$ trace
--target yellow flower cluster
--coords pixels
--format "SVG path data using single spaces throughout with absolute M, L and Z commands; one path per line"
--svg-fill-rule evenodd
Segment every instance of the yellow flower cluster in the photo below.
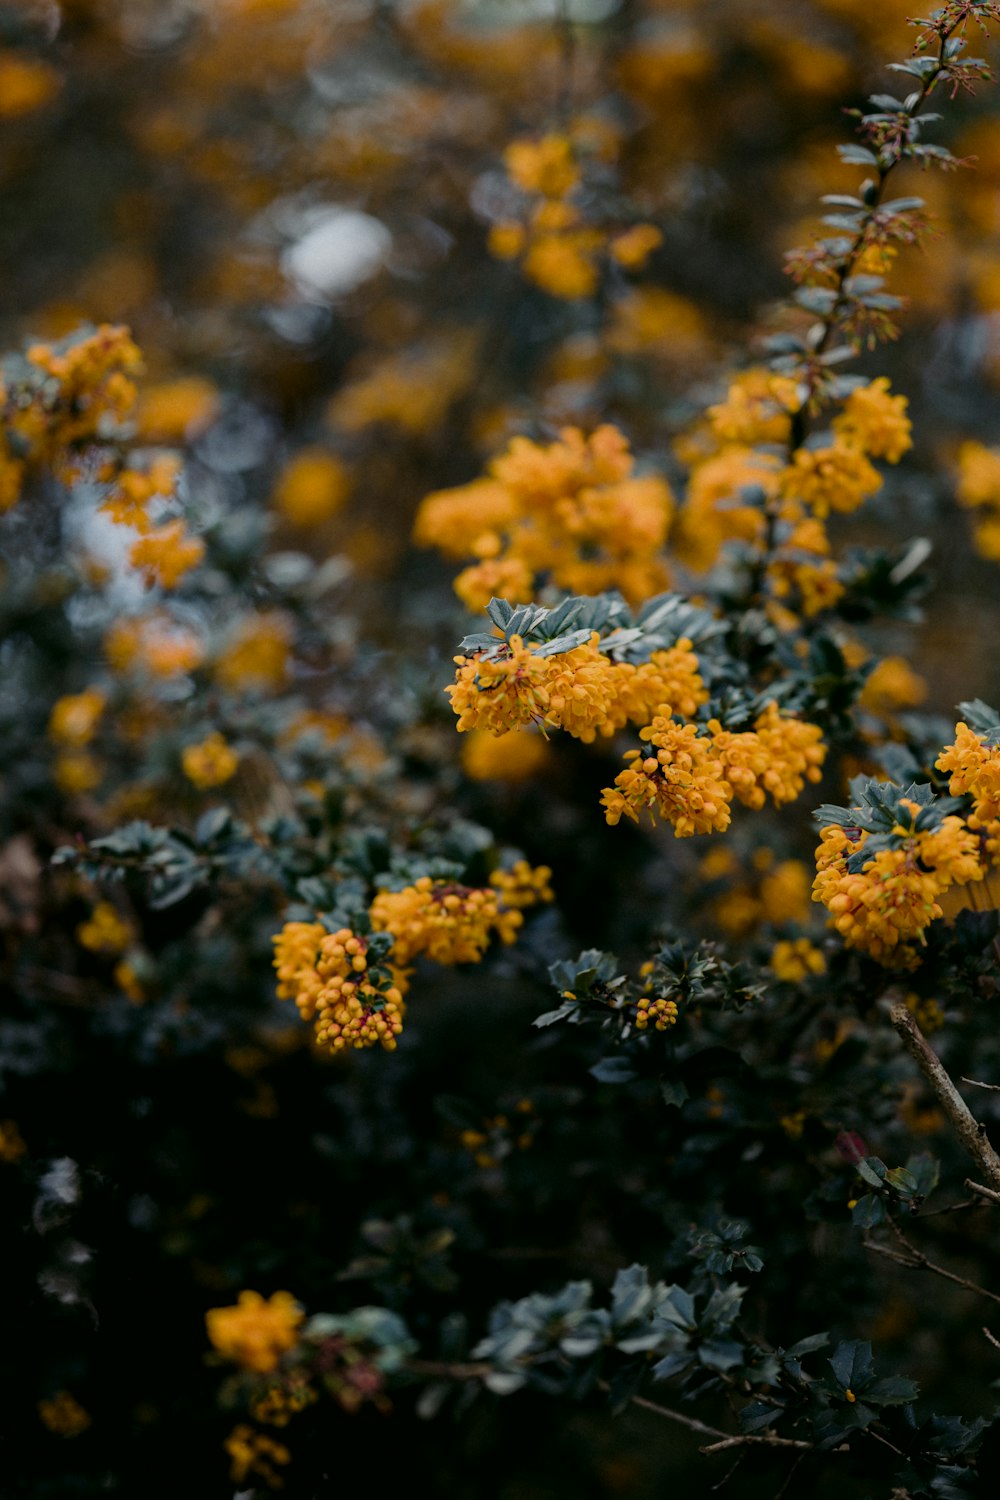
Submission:
M 199 790 L 207 790 L 224 784 L 232 778 L 239 766 L 239 757 L 219 732 L 214 732 L 198 744 L 185 747 L 181 756 L 184 773 Z
M 545 769 L 550 757 L 550 750 L 546 740 L 541 734 L 526 733 L 514 730 L 496 735 L 479 729 L 468 734 L 462 747 L 462 768 L 468 777 L 476 781 L 499 781 L 509 783 L 517 783 L 529 780 Z
M 949 790 L 953 796 L 968 794 L 972 796 L 976 825 L 989 824 L 1000 817 L 1000 747 L 988 747 L 983 738 L 970 729 L 963 721 L 956 725 L 954 743 L 944 749 L 935 763 L 937 769 L 950 774 Z
M 751 861 L 753 880 L 745 878 L 736 855 L 728 845 L 722 845 L 711 850 L 699 864 L 699 875 L 703 883 L 724 881 L 724 887 L 719 895 L 713 898 L 710 905 L 711 916 L 729 937 L 743 937 L 764 923 L 776 926 L 806 922 L 810 914 L 810 892 L 812 872 L 802 861 L 791 859 L 776 861 L 770 848 L 759 848 L 754 851 Z
M 522 859 L 508 871 L 495 871 L 489 888 L 473 888 L 424 876 L 399 892 L 379 891 L 368 912 L 374 931 L 390 933 L 394 941 L 387 973 L 370 973 L 367 942 L 346 928 L 329 935 L 320 923 L 289 922 L 274 939 L 278 998 L 294 1000 L 304 1021 L 315 1020 L 317 1042 L 335 1051 L 377 1045 L 393 1051 L 405 1016 L 406 966 L 421 955 L 443 965 L 480 961 L 494 935 L 510 945 L 524 922 L 523 909 L 553 899 L 548 866 L 533 868 Z
M 254 1420 L 278 1427 L 287 1426 L 292 1417 L 319 1399 L 317 1393 L 300 1374 L 298 1379 L 270 1385 L 250 1403 L 250 1412 Z
M 275 506 L 282 517 L 294 526 L 305 527 L 317 526 L 334 516 L 342 507 L 349 491 L 349 482 L 346 470 L 340 460 L 322 448 L 308 448 L 299 452 L 281 471 L 274 493 Z
M 99 902 L 94 908 L 89 918 L 77 926 L 76 937 L 82 946 L 95 953 L 122 953 L 129 944 L 133 936 L 131 926 L 120 917 L 114 906 L 107 902 Z
M 116 524 L 131 526 L 142 534 L 148 533 L 152 527 L 147 508 L 151 501 L 158 497 L 168 498 L 174 494 L 181 465 L 179 459 L 173 456 L 163 455 L 152 460 L 144 469 L 124 468 L 115 477 L 109 493 L 99 507 L 99 511 Z M 75 470 L 71 467 L 60 474 L 64 480 L 72 480 Z
M 224 688 L 234 692 L 246 688 L 262 690 L 279 688 L 285 680 L 288 670 L 292 632 L 291 621 L 276 610 L 248 617 L 239 623 L 230 643 L 217 658 L 214 668 L 216 678 Z
M 951 886 L 983 878 L 978 835 L 958 817 L 948 815 L 934 831 L 909 834 L 900 826 L 895 831 L 906 840 L 898 848 L 881 849 L 854 875 L 847 870 L 848 858 L 864 849 L 868 836 L 863 830 L 847 830 L 835 824 L 822 829 L 812 898 L 829 909 L 834 926 L 849 946 L 863 950 L 885 965 L 908 967 L 915 962 L 914 942 L 923 942 L 927 927 L 944 914 L 938 898 Z
M 544 866 L 534 871 L 523 861 L 510 873 L 496 872 L 492 878 L 494 889 L 476 889 L 423 877 L 400 892 L 379 891 L 369 911 L 374 930 L 393 933 L 393 961 L 406 967 L 419 955 L 444 965 L 480 962 L 494 934 L 505 944 L 513 943 L 523 922 L 522 908 L 553 898 L 549 882 L 551 872 Z
M 56 701 L 51 711 L 48 727 L 48 734 L 61 747 L 78 749 L 90 743 L 96 733 L 98 722 L 104 710 L 107 700 L 105 693 L 96 687 L 90 687 L 78 694 L 64 696 Z
M 675 1002 L 662 999 L 653 999 L 643 996 L 636 1002 L 636 1014 L 634 1024 L 638 1030 L 646 1030 L 652 1025 L 656 1031 L 663 1032 L 676 1023 L 678 1016 L 678 1008 Z
M 290 1293 L 281 1291 L 274 1293 L 268 1301 L 255 1291 L 241 1291 L 236 1305 L 211 1309 L 205 1314 L 208 1339 L 219 1353 L 250 1371 L 267 1374 L 276 1368 L 283 1354 L 294 1348 L 304 1313 Z
M 572 199 L 582 180 L 584 159 L 580 143 L 566 134 L 551 133 L 538 139 L 524 138 L 513 141 L 503 154 L 508 177 L 526 199 L 523 217 L 494 223 L 489 236 L 489 249 L 496 258 L 506 260 L 521 259 L 524 276 L 552 296 L 572 300 L 593 296 L 599 282 L 602 259 L 606 256 L 626 270 L 640 269 L 662 242 L 662 233 L 652 224 L 639 223 L 616 234 L 587 221 L 581 205 Z
M 834 419 L 833 428 L 839 438 L 871 457 L 880 458 L 890 463 L 898 463 L 912 445 L 912 424 L 906 415 L 907 397 L 891 395 L 888 378 L 881 377 L 866 385 L 857 387 L 849 395 L 840 414 Z
M 458 731 L 487 731 L 496 736 L 533 724 L 561 729 L 588 744 L 598 736 L 608 737 L 629 723 L 644 725 L 668 702 L 678 703 L 678 712 L 689 717 L 708 698 L 689 639 L 681 638 L 674 647 L 654 653 L 646 664 L 617 663 L 600 651 L 596 631 L 589 642 L 556 655 L 542 656 L 513 635 L 504 653 L 494 658 L 456 656 L 457 678 L 446 690 L 458 719 Z
M 416 542 L 455 558 L 477 558 L 456 580 L 455 591 L 471 610 L 479 611 L 494 594 L 520 603 L 533 599 L 543 578 L 572 593 L 594 593 L 617 588 L 634 604 L 666 588 L 668 577 L 662 555 L 674 503 L 667 483 L 656 475 L 637 476 L 626 438 L 615 426 L 604 425 L 587 437 L 578 428 L 564 428 L 558 442 L 546 445 L 515 436 L 505 452 L 490 463 L 488 478 L 426 496 L 418 510 L 414 532 Z
M 52 396 L 47 392 L 45 401 L 32 403 L 13 416 L 12 427 L 33 446 L 44 445 L 50 452 L 99 435 L 105 421 L 121 422 L 132 410 L 138 396 L 134 378 L 142 369 L 142 357 L 127 328 L 103 324 L 90 335 L 59 350 L 47 344 L 35 344 L 26 351 L 27 362 L 52 381 Z
M 724 730 L 718 720 L 710 720 L 703 733 L 696 726 L 679 724 L 665 708 L 639 736 L 650 744 L 650 751 L 635 750 L 625 753 L 631 763 L 601 795 L 608 824 L 616 825 L 624 814 L 638 823 L 640 811 L 648 810 L 655 821 L 656 812 L 672 825 L 677 838 L 724 830 L 730 825 L 732 798 L 754 808 L 762 807 L 767 793 L 778 806 L 799 796 L 806 781 L 817 782 L 826 752 L 819 727 L 781 714 L 772 702 L 756 720 L 753 730 L 739 733 Z
M 815 448 L 799 447 L 784 464 L 778 450 L 787 447 L 803 394 L 794 380 L 754 367 L 732 381 L 725 400 L 707 409 L 707 423 L 679 445 L 679 454 L 692 464 L 687 494 L 671 543 L 687 565 L 700 571 L 712 566 L 724 541 L 763 542 L 766 513 L 791 527 L 791 534 L 782 538 L 768 572 L 777 598 L 799 593 L 801 613 L 811 616 L 832 605 L 842 592 L 822 522 L 831 512 L 852 513 L 881 487 L 881 476 L 870 461 L 873 457 L 896 463 L 912 445 L 905 398 L 891 395 L 887 379 L 878 379 L 851 392 L 832 424 L 832 441 Z M 752 503 L 740 503 L 745 494 Z
M 401 1032 L 406 1008 L 400 984 L 370 977 L 366 942 L 345 927 L 321 938 L 314 974 L 307 970 L 303 972 L 305 1003 L 296 995 L 300 1013 L 308 1017 L 310 1000 L 315 1010 L 315 1033 L 317 1044 L 334 1052 L 348 1048 L 361 1049 L 379 1045 L 389 1052 L 396 1048 L 396 1039 Z
M 797 449 L 790 464 L 781 475 L 781 491 L 783 500 L 793 506 L 801 502 L 816 518 L 824 519 L 832 512 L 847 513 L 855 511 L 881 488 L 881 476 L 862 451 L 844 438 L 837 438 L 833 443 L 822 447 Z
M 142 572 L 147 587 L 158 585 L 166 590 L 174 590 L 186 574 L 202 562 L 205 551 L 204 541 L 188 536 L 182 519 L 174 519 L 139 536 L 130 549 L 128 556 L 131 565 Z
M 1000 450 L 988 448 L 975 440 L 961 444 L 958 456 L 959 477 L 957 491 L 958 500 L 965 507 L 976 512 L 974 539 L 977 551 L 990 561 L 1000 561 Z
M 813 975 L 825 973 L 826 965 L 822 952 L 807 938 L 778 941 L 771 953 L 770 966 L 777 979 L 785 982 L 798 983 Z
M 117 621 L 108 631 L 104 639 L 104 651 L 110 665 L 117 673 L 138 672 L 161 678 L 168 678 L 193 671 L 203 660 L 204 649 L 200 640 L 190 629 L 179 625 L 164 616 L 153 615 Z
M 285 1445 L 243 1423 L 236 1426 L 225 1442 L 225 1449 L 231 1460 L 230 1477 L 233 1482 L 241 1484 L 249 1478 L 258 1477 L 273 1489 L 282 1488 L 284 1481 L 275 1465 L 288 1465 L 291 1460 L 291 1453 Z
M 38 1401 L 38 1414 L 45 1427 L 58 1436 L 70 1438 L 78 1435 L 91 1426 L 91 1417 L 71 1393 L 61 1389 L 50 1399 Z

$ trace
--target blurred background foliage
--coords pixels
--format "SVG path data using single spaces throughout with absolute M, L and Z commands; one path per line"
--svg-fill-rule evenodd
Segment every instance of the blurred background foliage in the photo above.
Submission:
M 0 1490 L 13 1495 L 233 1493 L 217 1370 L 205 1364 L 204 1312 L 249 1287 L 290 1289 L 311 1311 L 383 1303 L 429 1341 L 458 1305 L 475 1341 L 494 1302 L 583 1275 L 604 1286 L 632 1259 L 679 1280 L 722 1213 L 745 1219 L 769 1254 L 750 1320 L 776 1344 L 825 1328 L 872 1339 L 946 1409 L 987 1414 L 995 1362 L 967 1293 L 935 1283 L 933 1298 L 865 1255 L 845 1211 L 857 1178 L 831 1147 L 835 1130 L 859 1131 L 894 1162 L 929 1143 L 959 1180 L 963 1169 L 935 1108 L 874 1018 L 843 1000 L 860 971 L 841 965 L 836 1006 L 817 987 L 808 1025 L 776 1011 L 708 1044 L 682 1115 L 650 1088 L 629 1093 L 591 1076 L 593 1038 L 528 1024 L 551 1003 L 546 964 L 596 944 L 641 961 L 652 929 L 723 937 L 757 963 L 810 928 L 808 818 L 742 822 L 724 846 L 664 845 L 628 828 L 611 837 L 592 809 L 608 767 L 578 742 L 458 740 L 441 690 L 468 618 L 451 593 L 449 568 L 409 539 L 420 499 L 473 478 L 515 432 L 550 441 L 562 425 L 621 424 L 641 464 L 679 479 L 697 421 L 788 294 L 781 256 L 815 229 L 820 194 L 855 189 L 858 169 L 837 161 L 845 105 L 860 105 L 908 43 L 904 0 L 371 0 L 25 0 L 0 6 L 0 345 L 54 344 L 83 323 L 128 324 L 146 363 L 130 442 L 184 453 L 183 502 L 205 541 L 205 561 L 151 639 L 114 634 L 142 599 L 110 526 L 46 483 L 4 519 L 1 647 L 0 928 L 7 1007 L 0 1029 L 0 1162 L 7 1313 Z M 891 286 L 907 298 L 900 341 L 861 366 L 909 395 L 916 447 L 863 517 L 840 524 L 849 541 L 888 546 L 916 532 L 934 542 L 935 593 L 881 631 L 879 652 L 909 659 L 867 689 L 869 713 L 950 715 L 956 697 L 999 700 L 992 561 L 977 554 L 954 488 L 959 445 L 994 435 L 1000 403 L 1000 125 L 990 90 L 954 101 L 940 135 L 975 171 L 923 176 L 934 236 L 900 255 Z M 330 1060 L 274 998 L 269 946 L 289 894 L 307 902 L 330 867 L 363 883 L 388 866 L 390 850 L 449 859 L 481 882 L 513 853 L 551 867 L 558 900 L 483 970 L 421 972 L 399 1050 Z M 633 1410 L 620 1417 L 519 1397 L 423 1421 L 404 1392 L 391 1414 L 311 1409 L 298 1418 L 286 1493 L 318 1497 L 347 1482 L 382 1491 L 419 1477 L 454 1497 L 642 1496 L 707 1482 L 693 1437 Z M 585 222 L 660 232 L 643 264 L 603 254 L 588 296 L 553 295 L 505 251 L 502 232 L 523 208 L 503 159 L 511 141 L 569 130 L 586 160 Z M 159 889 L 134 872 L 102 888 L 103 867 L 49 866 L 52 851 L 132 819 L 187 829 L 192 847 L 165 851 Z M 948 1016 L 955 1066 L 986 1077 L 998 1054 L 978 1015 L 958 1003 Z M 955 1246 L 944 1214 L 935 1233 L 970 1276 L 990 1260 L 985 1223 Z M 54 706 L 94 690 L 89 729 L 53 729 Z M 929 970 L 914 1003 L 946 1007 L 951 948 Z M 186 758 L 221 729 L 240 768 Z M 223 784 L 244 831 L 202 822 Z M 736 1481 L 748 1497 L 778 1488 L 753 1457 Z M 872 1494 L 864 1467 L 816 1494 Z

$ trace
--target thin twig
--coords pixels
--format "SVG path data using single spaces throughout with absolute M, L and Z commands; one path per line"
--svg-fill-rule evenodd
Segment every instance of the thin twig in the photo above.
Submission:
M 909 1269 L 924 1269 L 988 1299 L 1000 1303 L 1000 1296 L 946 1269 L 930 1259 L 910 1242 L 891 1218 L 887 1223 L 905 1248 L 905 1254 L 868 1238 L 863 1243 L 866 1248 Z
M 985 1130 L 975 1119 L 937 1055 L 930 1046 L 906 1004 L 899 1001 L 892 1006 L 890 1013 L 891 1023 L 935 1094 L 964 1148 L 994 1188 L 1000 1189 L 1000 1159 L 985 1134 Z
M 961 1081 L 976 1087 L 995 1092 L 1000 1092 L 1000 1085 L 991 1084 L 962 1076 Z
M 992 1203 L 1000 1205 L 1000 1192 L 980 1184 L 975 1183 L 966 1178 L 964 1184 L 968 1189 L 979 1197 Z
M 1000 1342 L 990 1329 L 984 1326 L 982 1331 L 989 1343 L 999 1350 L 1000 1350 Z
M 813 1443 L 806 1441 L 765 1434 L 744 1434 L 731 1436 L 719 1442 L 702 1447 L 699 1451 L 707 1455 L 742 1446 L 763 1445 L 768 1447 L 811 1451 L 814 1447 Z

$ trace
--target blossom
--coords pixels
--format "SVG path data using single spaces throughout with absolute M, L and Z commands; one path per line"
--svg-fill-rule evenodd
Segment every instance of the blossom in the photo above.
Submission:
M 226 742 L 220 733 L 214 731 L 203 742 L 183 748 L 181 757 L 184 773 L 193 784 L 201 790 L 207 790 L 223 784 L 232 778 L 239 766 L 239 756 Z
M 202 540 L 188 536 L 182 520 L 175 519 L 140 536 L 133 544 L 128 554 L 131 565 L 144 571 L 147 585 L 158 584 L 169 591 L 175 588 L 187 572 L 202 562 L 206 548 Z
M 303 1311 L 289 1292 L 278 1291 L 267 1301 L 255 1290 L 240 1291 L 236 1305 L 210 1309 L 206 1314 L 206 1325 L 209 1341 L 225 1357 L 256 1373 L 268 1373 L 277 1367 L 282 1355 L 294 1347 L 298 1339 L 297 1331 L 303 1319 Z
M 334 516 L 342 507 L 349 491 L 349 480 L 343 464 L 333 455 L 320 448 L 308 448 L 301 451 L 285 465 L 278 478 L 275 490 L 275 506 L 282 516 L 293 525 L 305 527 L 318 525 Z
M 419 544 L 438 547 L 448 557 L 478 559 L 457 579 L 456 590 L 470 607 L 482 607 L 493 594 L 528 603 L 546 578 L 570 592 L 596 592 L 616 588 L 637 603 L 666 587 L 667 575 L 662 554 L 673 510 L 672 492 L 659 476 L 634 474 L 634 461 L 622 432 L 607 424 L 587 436 L 578 428 L 564 428 L 557 442 L 543 445 L 518 436 L 491 463 L 486 478 L 426 497 L 418 511 L 413 535 Z
M 986 822 L 1000 818 L 1000 746 L 987 746 L 984 739 L 973 731 L 962 721 L 956 725 L 954 743 L 945 747 L 935 763 L 936 768 L 950 774 L 949 791 L 954 796 L 968 794 L 972 797 L 977 818 Z
M 831 512 L 848 513 L 857 509 L 881 488 L 881 477 L 860 449 L 839 436 L 833 444 L 814 448 L 799 448 L 781 475 L 781 490 L 783 498 L 794 506 L 802 504 L 821 520 Z
M 99 902 L 94 908 L 89 918 L 77 926 L 76 935 L 82 946 L 94 952 L 119 953 L 125 949 L 132 939 L 133 934 L 131 926 L 119 916 L 114 906 L 107 902 Z
M 807 938 L 779 941 L 771 951 L 770 966 L 776 978 L 784 982 L 799 983 L 810 976 L 825 973 L 826 965 L 822 952 Z
M 890 395 L 888 378 L 881 377 L 866 385 L 855 388 L 848 397 L 840 414 L 834 419 L 833 428 L 838 437 L 871 457 L 884 459 L 891 463 L 897 463 L 912 445 L 912 426 L 906 415 L 907 397 Z
M 625 753 L 630 765 L 616 777 L 614 786 L 601 793 L 607 823 L 615 826 L 623 815 L 638 823 L 640 811 L 647 810 L 654 819 L 657 812 L 673 826 L 676 838 L 724 830 L 729 826 L 733 787 L 723 776 L 710 739 L 699 735 L 696 726 L 676 724 L 665 709 L 641 735 L 650 741 L 650 752 L 632 751 Z
M 89 687 L 80 693 L 59 698 L 51 710 L 48 728 L 49 735 L 58 745 L 75 748 L 79 748 L 89 743 L 95 736 L 98 722 L 107 703 L 106 693 L 95 687 Z

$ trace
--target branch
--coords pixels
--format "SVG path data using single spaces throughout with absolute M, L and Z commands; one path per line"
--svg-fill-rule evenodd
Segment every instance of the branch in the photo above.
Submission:
M 1000 1159 L 985 1134 L 985 1128 L 976 1121 L 938 1057 L 926 1040 L 913 1015 L 902 1001 L 893 1004 L 890 1013 L 891 1023 L 933 1091 L 954 1129 L 961 1144 L 994 1189 L 1000 1190 Z
M 979 1197 L 995 1204 L 1000 1205 L 1000 1192 L 995 1190 L 973 1182 L 969 1179 L 966 1179 L 964 1185 L 972 1192 Z
M 1000 1296 L 952 1272 L 932 1261 L 909 1240 L 895 1222 L 890 1218 L 887 1223 L 905 1249 L 905 1254 L 897 1251 L 870 1238 L 863 1240 L 864 1247 L 909 1269 L 924 1269 L 966 1289 L 1000 1304 Z

